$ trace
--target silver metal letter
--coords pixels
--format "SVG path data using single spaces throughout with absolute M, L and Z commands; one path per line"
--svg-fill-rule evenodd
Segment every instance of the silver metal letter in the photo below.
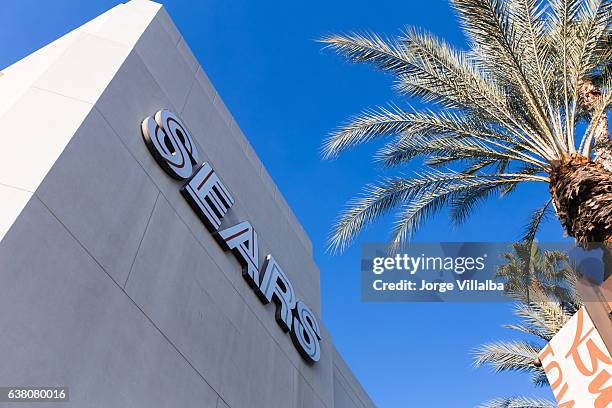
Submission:
M 291 337 L 296 347 L 302 356 L 307 360 L 314 363 L 320 361 L 320 349 L 321 331 L 315 316 L 309 307 L 301 300 L 298 300 L 293 312 L 294 316 Z
M 142 135 L 149 150 L 161 167 L 171 176 L 178 179 L 187 179 L 193 174 L 193 167 L 198 161 L 198 153 L 196 145 L 186 127 L 177 116 L 167 110 L 161 110 L 156 113 L 154 118 L 150 117 L 145 118 L 141 125 Z
M 252 287 L 259 288 L 259 270 L 258 266 L 259 258 L 257 234 L 251 224 L 247 220 L 221 231 L 216 234 L 217 238 L 225 250 L 231 250 L 242 265 L 242 272 L 243 276 Z
M 292 310 L 295 306 L 296 302 L 294 290 L 291 283 L 272 255 L 267 255 L 263 269 L 264 270 L 258 294 L 264 303 L 266 304 L 273 300 L 276 304 L 276 319 L 278 323 L 284 331 L 290 331 L 292 322 Z
M 221 220 L 235 201 L 224 184 L 220 180 L 216 173 L 208 163 L 204 163 L 188 183 L 184 185 L 181 191 L 191 206 L 211 231 L 215 231 L 221 226 Z

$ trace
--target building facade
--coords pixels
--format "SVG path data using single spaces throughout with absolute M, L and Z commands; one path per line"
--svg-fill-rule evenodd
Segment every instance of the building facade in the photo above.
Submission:
M 116 7 L 2 71 L 0 78 L 0 113 L 4 130 L 1 137 L 5 159 L 0 162 L 0 364 L 1 386 L 68 386 L 70 402 L 56 405 L 77 407 L 362 408 L 375 406 L 336 350 L 321 320 L 319 272 L 312 258 L 311 242 L 161 4 L 134 0 Z M 201 181 L 191 196 L 184 186 L 199 174 Z M 237 239 L 247 226 L 251 238 Z M 162 131 L 157 146 L 152 137 Z M 172 163 L 182 169 L 173 174 Z

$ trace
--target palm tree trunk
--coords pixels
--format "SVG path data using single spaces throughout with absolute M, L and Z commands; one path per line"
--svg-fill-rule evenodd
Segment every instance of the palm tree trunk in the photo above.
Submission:
M 550 173 L 550 191 L 558 218 L 570 237 L 575 238 L 577 244 L 582 247 L 591 249 L 596 246 L 604 248 L 604 260 L 612 259 L 612 210 L 612 172 L 606 169 L 601 161 L 593 161 L 586 157 L 579 155 L 575 155 L 560 163 L 556 163 Z M 605 277 L 609 276 L 612 271 L 612 265 L 608 263 L 605 267 Z
M 606 170 L 612 172 L 612 144 L 610 141 L 608 127 L 608 119 L 607 115 L 601 118 L 600 122 L 597 127 L 594 139 L 595 139 L 595 161 L 601 163 Z
M 608 116 L 604 115 L 599 120 L 595 128 L 594 141 L 594 160 L 577 154 L 559 163 L 554 163 L 550 175 L 551 181 L 549 187 L 558 218 L 570 237 L 575 238 L 577 244 L 585 248 L 600 247 L 603 251 L 604 273 L 604 279 L 612 275 L 612 144 L 609 137 Z M 601 96 L 601 89 L 590 80 L 584 80 L 579 89 L 581 108 L 588 112 L 592 112 Z

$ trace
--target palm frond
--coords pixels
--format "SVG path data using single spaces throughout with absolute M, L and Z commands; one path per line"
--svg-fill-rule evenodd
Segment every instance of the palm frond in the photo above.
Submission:
M 335 158 L 343 151 L 377 138 L 392 135 L 400 135 L 399 139 L 382 151 L 391 153 L 396 146 L 408 145 L 412 138 L 419 136 L 419 140 L 426 140 L 433 137 L 455 137 L 463 139 L 470 138 L 504 151 L 511 152 L 517 159 L 546 166 L 545 162 L 533 158 L 537 151 L 492 127 L 485 121 L 477 117 L 462 117 L 450 112 L 436 112 L 430 111 L 416 112 L 407 112 L 395 106 L 367 110 L 361 114 L 352 118 L 345 124 L 335 131 L 325 140 L 322 149 L 324 158 Z M 403 161 L 400 159 L 389 159 L 389 164 Z M 386 155 L 382 153 L 379 158 L 385 159 Z M 530 156 L 525 151 L 531 152 Z
M 323 36 L 319 41 L 327 45 L 327 47 L 344 56 L 348 61 L 356 63 L 370 63 L 382 70 L 398 75 L 406 74 L 411 72 L 412 58 L 401 45 L 398 41 L 391 39 L 382 37 L 374 33 L 365 32 L 363 33 L 353 33 Z
M 413 178 L 398 177 L 382 179 L 379 183 L 366 185 L 361 195 L 349 201 L 346 208 L 340 215 L 334 226 L 330 242 L 330 251 L 342 251 L 362 229 L 392 208 L 419 195 L 443 185 L 459 182 L 467 177 L 459 173 L 445 173 L 433 170 Z
M 610 52 L 610 30 L 612 23 L 612 4 L 607 0 L 586 0 L 581 2 L 581 6 L 578 10 L 577 16 L 579 23 L 576 24 L 577 38 L 574 57 L 572 63 L 568 65 L 572 71 L 572 80 L 576 81 L 589 76 L 593 69 L 602 64 L 609 64 Z
M 419 97 L 426 101 L 440 103 L 446 107 L 456 107 L 471 111 L 470 115 L 492 120 L 513 134 L 516 139 L 525 143 L 544 157 L 555 153 L 539 136 L 537 130 L 530 119 L 521 113 L 523 104 L 516 104 L 507 91 L 508 84 L 499 84 L 483 70 L 479 68 L 476 60 L 469 54 L 455 50 L 443 41 L 430 34 L 409 28 L 401 40 L 415 56 L 414 62 L 415 70 L 409 74 L 400 75 L 396 89 L 402 94 Z
M 563 131 L 560 117 L 556 113 L 554 98 L 550 95 L 551 83 L 554 79 L 551 68 L 551 44 L 549 39 L 544 15 L 546 8 L 540 0 L 509 0 L 509 6 L 514 25 L 517 32 L 519 53 L 522 57 L 521 62 L 524 67 L 527 81 L 533 89 L 535 94 L 541 99 L 548 120 L 550 121 L 556 135 L 561 135 Z
M 480 65 L 493 75 L 498 82 L 508 89 L 515 102 L 515 110 L 520 108 L 524 110 L 524 116 L 536 131 L 531 137 L 539 144 L 555 154 L 562 154 L 563 148 L 560 144 L 546 115 L 542 105 L 527 77 L 527 70 L 523 65 L 521 39 L 518 34 L 515 22 L 508 8 L 508 2 L 501 0 L 453 0 L 452 4 L 458 12 L 464 30 L 471 41 Z
M 543 386 L 549 383 L 542 366 L 534 364 L 543 346 L 551 340 L 582 305 L 576 294 L 575 286 L 578 275 L 577 269 L 569 263 L 569 256 L 561 251 L 543 250 L 533 241 L 512 244 L 512 251 L 502 254 L 502 258 L 505 262 L 498 267 L 497 278 L 503 279 L 511 297 L 517 301 L 514 313 L 521 321 L 503 326 L 534 338 L 538 342 L 515 341 L 500 341 L 486 344 L 476 349 L 474 356 L 476 366 L 489 365 L 495 372 L 508 371 L 527 372 L 531 374 L 531 382 L 536 386 Z
M 501 185 L 525 180 L 538 181 L 545 181 L 545 177 L 525 174 L 504 174 L 472 175 L 449 171 L 445 172 L 433 170 L 408 178 L 401 177 L 387 178 L 376 184 L 370 184 L 365 187 L 361 195 L 349 201 L 346 208 L 340 215 L 332 231 L 329 250 L 342 252 L 361 230 L 377 218 L 385 214 L 391 209 L 400 204 L 406 203 L 406 210 L 398 222 L 400 234 L 411 233 L 426 216 L 444 201 L 452 199 L 454 195 L 472 189 L 490 185 Z M 395 237 L 392 241 L 399 244 L 402 239 Z
M 456 225 L 460 225 L 464 223 L 480 204 L 495 194 L 500 194 L 500 189 L 504 188 L 504 184 L 493 184 L 467 190 L 456 195 L 451 202 L 449 215 L 452 222 Z
M 416 231 L 423 221 L 434 214 L 446 205 L 452 203 L 454 198 L 473 189 L 480 189 L 486 186 L 501 185 L 522 181 L 545 181 L 546 177 L 524 174 L 483 174 L 473 175 L 461 173 L 448 172 L 449 180 L 429 184 L 410 197 L 410 201 L 403 205 L 393 229 L 390 245 L 392 249 L 397 249 Z
M 548 400 L 538 398 L 522 397 L 515 397 L 503 398 L 492 400 L 478 406 L 478 408 L 556 408 L 557 406 L 555 403 Z
M 438 128 L 431 126 L 420 134 L 414 135 L 405 133 L 398 139 L 387 144 L 376 153 L 375 159 L 382 162 L 385 166 L 390 167 L 405 163 L 419 156 L 427 157 L 425 164 L 432 166 L 446 165 L 459 160 L 476 161 L 480 162 L 484 160 L 491 163 L 505 164 L 511 161 L 528 165 L 535 168 L 539 171 L 544 171 L 548 168 L 546 164 L 524 153 L 522 147 L 502 141 L 503 136 L 499 135 L 495 138 L 465 132 L 453 134 L 449 128 Z M 504 172 L 506 167 L 500 167 L 497 171 Z
M 551 207 L 552 201 L 550 198 L 543 206 L 535 210 L 532 214 L 527 224 L 525 225 L 523 234 L 521 238 L 521 242 L 533 242 L 539 229 L 543 222 L 547 219 L 551 212 Z
M 535 327 L 523 324 L 508 324 L 503 327 L 513 330 L 517 331 L 534 336 L 538 337 L 541 339 L 546 340 L 547 335 L 542 332 L 542 331 Z
M 391 245 L 397 247 L 412 235 L 425 219 L 448 205 L 453 222 L 463 222 L 477 205 L 497 193 L 507 196 L 525 181 L 551 181 L 547 176 L 560 163 L 575 155 L 591 158 L 595 144 L 609 143 L 601 130 L 612 104 L 612 3 L 608 0 L 450 0 L 468 40 L 469 50 L 459 49 L 433 34 L 411 27 L 395 38 L 386 38 L 370 33 L 326 36 L 321 41 L 351 62 L 368 63 L 396 77 L 395 89 L 402 95 L 417 98 L 435 109 L 407 112 L 396 107 L 373 109 L 353 118 L 330 135 L 323 144 L 323 157 L 332 158 L 353 147 L 376 138 L 390 137 L 374 157 L 387 167 L 401 166 L 416 158 L 421 159 L 426 172 L 446 167 L 463 176 L 452 176 L 454 182 L 433 184 L 404 195 L 382 211 L 364 213 L 382 215 L 397 207 L 397 219 L 392 232 Z M 364 226 L 375 219 L 368 216 L 351 221 L 352 212 L 346 209 L 331 236 L 331 247 L 344 248 Z M 538 228 L 549 213 L 550 204 L 546 204 L 533 214 L 523 236 L 524 240 L 533 240 Z M 587 104 L 584 84 L 595 83 L 602 96 L 594 102 L 597 94 L 590 91 Z M 364 201 L 356 199 L 354 214 L 362 214 Z M 587 122 L 586 131 L 578 140 L 575 133 Z M 411 175 L 419 184 L 422 173 Z
M 542 387 L 549 386 L 550 384 L 544 370 L 540 370 L 533 372 L 531 375 L 531 382 L 537 387 Z
M 535 366 L 532 362 L 538 357 L 541 347 L 537 345 L 523 341 L 507 341 L 503 342 L 495 342 L 482 345 L 474 351 L 474 364 L 477 367 L 487 364 L 496 372 L 508 371 L 527 372 L 533 372 L 542 369 Z
M 365 186 L 361 195 L 348 202 L 346 208 L 339 216 L 333 228 L 329 241 L 329 248 L 332 252 L 343 251 L 346 247 L 358 234 L 362 229 L 400 203 L 406 201 L 413 192 L 434 181 L 435 177 L 424 178 L 420 180 L 414 180 L 398 177 L 396 178 L 386 178 L 375 184 L 370 184 Z
M 332 133 L 324 142 L 322 149 L 323 157 L 328 159 L 336 157 L 345 150 L 379 137 L 407 132 L 417 133 L 425 128 L 425 121 L 417 115 L 410 114 L 396 107 L 386 108 L 381 108 L 368 110 L 359 115 L 352 118 L 345 124 Z
M 413 28 L 407 28 L 400 40 L 407 53 L 413 56 L 412 70 L 398 75 L 398 82 L 396 88 L 401 94 L 419 97 L 424 101 L 439 103 L 446 107 L 454 107 L 469 108 L 477 112 L 495 117 L 506 111 L 507 99 L 502 89 L 498 87 L 478 69 L 470 56 L 464 52 L 458 50 L 432 34 Z
M 524 305 L 524 304 L 517 306 L 515 313 L 522 318 L 524 322 L 539 331 L 540 337 L 548 341 L 565 325 L 572 315 L 560 304 L 551 299 L 546 302 L 539 302 L 536 304 Z
M 574 144 L 574 125 L 578 109 L 578 89 L 582 80 L 589 77 L 592 71 L 603 63 L 609 62 L 609 46 L 607 39 L 612 21 L 611 3 L 606 0 L 588 0 L 580 2 L 558 0 L 552 3 L 555 16 L 559 13 L 567 13 L 567 15 L 558 16 L 555 20 L 559 30 L 553 31 L 554 38 L 563 47 L 561 51 L 563 58 L 563 74 L 564 82 L 563 87 L 566 100 L 566 125 L 570 143 Z M 582 145 L 585 146 L 584 139 Z
M 581 148 L 584 155 L 588 157 L 590 156 L 590 152 L 593 144 L 592 142 L 595 138 L 596 134 L 601 131 L 600 127 L 602 126 L 602 120 L 606 115 L 612 101 L 612 90 L 604 86 L 604 91 L 595 104 L 590 122 L 585 134 Z

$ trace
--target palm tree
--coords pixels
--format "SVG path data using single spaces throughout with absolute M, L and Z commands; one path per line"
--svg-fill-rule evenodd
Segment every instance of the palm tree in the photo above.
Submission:
M 451 0 L 469 44 L 469 50 L 460 50 L 432 34 L 409 27 L 398 38 L 384 38 L 373 33 L 355 33 L 325 36 L 321 41 L 351 62 L 370 63 L 396 77 L 395 89 L 402 95 L 418 98 L 435 109 L 405 110 L 395 106 L 373 108 L 349 120 L 326 139 L 322 148 L 324 157 L 333 158 L 350 148 L 380 137 L 390 138 L 374 157 L 385 166 L 398 167 L 418 157 L 424 158 L 423 170 L 409 176 L 388 177 L 367 186 L 340 215 L 330 238 L 330 249 L 341 251 L 370 223 L 393 209 L 399 209 L 390 245 L 395 249 L 410 237 L 425 219 L 445 207 L 450 207 L 451 218 L 458 223 L 465 220 L 478 203 L 494 194 L 507 195 L 523 182 L 548 183 L 550 196 L 533 217 L 533 232 L 553 205 L 559 220 L 569 234 L 581 245 L 612 242 L 612 144 L 609 139 L 607 113 L 612 102 L 612 42 L 611 38 L 612 6 L 609 0 Z
M 516 340 L 510 341 L 498 341 L 485 344 L 474 350 L 475 366 L 489 365 L 495 372 L 512 371 L 530 373 L 533 384 L 537 386 L 549 385 L 548 380 L 538 356 L 541 350 L 577 311 L 583 303 L 575 290 L 575 284 L 578 277 L 575 267 L 571 266 L 566 255 L 558 251 L 541 251 L 535 243 L 513 244 L 513 251 L 502 255 L 508 261 L 499 267 L 497 276 L 505 279 L 508 294 L 518 302 L 514 312 L 521 321 L 517 324 L 511 324 L 506 327 L 532 337 L 535 341 Z M 521 407 L 525 408 L 556 407 L 554 403 L 548 401 L 521 397 L 492 400 L 480 407 L 484 408 Z
M 500 256 L 507 262 L 498 267 L 497 277 L 504 280 L 506 292 L 516 299 L 526 304 L 530 303 L 534 294 L 532 288 L 535 288 L 536 298 L 539 293 L 551 294 L 557 299 L 565 300 L 573 298 L 576 278 L 575 269 L 569 264 L 567 255 L 560 251 L 542 251 L 538 244 L 532 241 L 512 244 L 512 252 L 506 252 Z

